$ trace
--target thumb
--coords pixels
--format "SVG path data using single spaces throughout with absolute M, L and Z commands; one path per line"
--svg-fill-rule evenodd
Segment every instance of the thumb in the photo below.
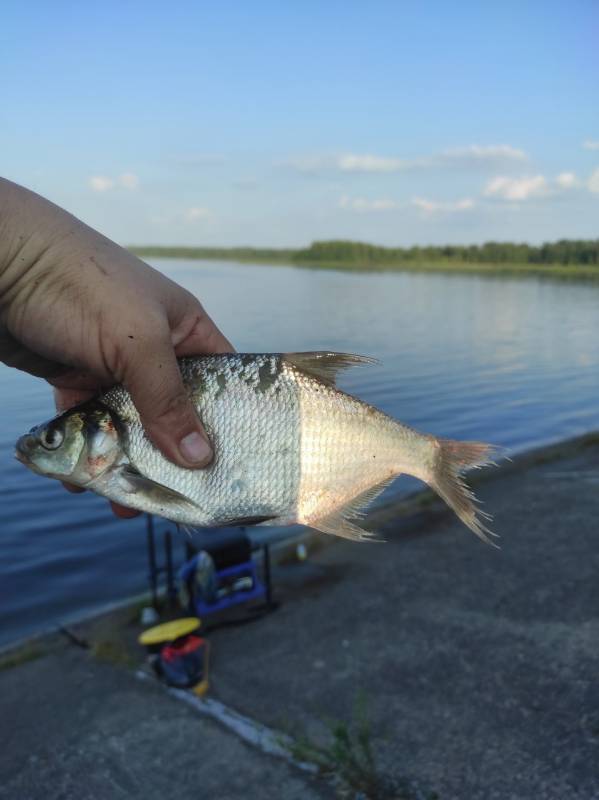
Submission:
M 131 341 L 132 347 L 127 350 L 123 365 L 122 382 L 129 392 L 141 418 L 142 425 L 151 440 L 169 460 L 183 467 L 196 468 L 208 465 L 213 457 L 213 451 L 207 436 L 184 386 L 168 331 L 165 336 L 160 338 L 153 336 L 145 341 L 141 337 Z

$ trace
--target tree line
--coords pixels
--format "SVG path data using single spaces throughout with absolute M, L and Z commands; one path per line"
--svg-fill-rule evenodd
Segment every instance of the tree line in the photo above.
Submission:
M 310 247 L 294 253 L 293 260 L 298 262 L 325 263 L 351 263 L 363 265 L 389 265 L 410 262 L 435 262 L 556 265 L 579 265 L 594 266 L 599 264 L 599 240 L 562 240 L 537 246 L 521 243 L 488 242 L 481 245 L 416 246 L 407 248 L 392 248 L 351 241 L 339 240 L 314 242 Z
M 423 265 L 463 265 L 468 264 L 566 266 L 593 267 L 599 265 L 599 240 L 562 240 L 536 246 L 523 243 L 493 242 L 476 245 L 415 246 L 406 248 L 385 247 L 356 241 L 342 240 L 318 241 L 303 249 L 289 249 L 242 247 L 193 247 L 135 246 L 130 249 L 139 255 L 177 258 L 202 259 L 227 259 L 246 262 L 263 263 L 293 263 L 309 265 L 341 265 L 364 268 L 380 266 Z

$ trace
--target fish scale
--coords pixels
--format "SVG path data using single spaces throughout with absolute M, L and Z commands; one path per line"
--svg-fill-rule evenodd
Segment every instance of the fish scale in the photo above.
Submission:
M 217 454 L 213 464 L 204 470 L 186 470 L 167 460 L 149 441 L 128 392 L 117 386 L 103 397 L 102 401 L 126 423 L 129 441 L 126 449 L 130 462 L 146 477 L 182 494 L 197 506 L 197 515 L 188 524 L 213 525 L 220 521 L 266 516 L 275 517 L 293 514 L 300 477 L 299 448 L 300 437 L 298 387 L 281 374 L 280 358 L 263 355 L 249 361 L 242 356 L 227 355 L 200 359 L 182 359 L 180 365 L 183 378 Z M 264 389 L 260 388 L 265 366 L 274 378 Z
M 355 523 L 372 499 L 402 472 L 428 482 L 472 531 L 487 542 L 489 533 L 462 477 L 463 470 L 488 463 L 495 449 L 484 443 L 446 440 L 415 431 L 358 399 L 340 391 L 335 384 L 339 371 L 372 361 L 366 357 L 328 352 L 273 354 L 230 354 L 180 359 L 182 380 L 211 440 L 215 454 L 212 464 L 201 470 L 184 469 L 167 460 L 146 436 L 138 413 L 127 390 L 118 385 L 95 400 L 74 408 L 20 438 L 17 444 L 17 456 L 34 471 L 84 486 L 116 502 L 192 526 L 218 526 L 240 524 L 306 524 L 324 532 L 360 541 L 373 536 Z
M 343 506 L 368 488 L 392 477 L 398 456 L 394 428 L 390 438 L 385 415 L 362 402 L 305 376 L 300 376 L 302 433 L 301 462 L 302 479 L 299 494 L 300 502 L 299 515 L 307 524 L 322 517 L 325 510 L 331 511 Z M 391 421 L 393 427 L 398 425 Z

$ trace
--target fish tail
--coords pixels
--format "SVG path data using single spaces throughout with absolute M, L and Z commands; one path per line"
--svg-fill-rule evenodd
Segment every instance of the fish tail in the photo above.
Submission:
M 462 442 L 444 439 L 435 439 L 437 454 L 434 465 L 432 477 L 426 481 L 452 509 L 461 520 L 481 539 L 487 543 L 496 546 L 488 536 L 496 536 L 482 521 L 491 521 L 492 517 L 476 507 L 478 501 L 463 479 L 462 474 L 465 470 L 495 464 L 493 458 L 497 453 L 497 448 L 488 444 L 477 442 Z

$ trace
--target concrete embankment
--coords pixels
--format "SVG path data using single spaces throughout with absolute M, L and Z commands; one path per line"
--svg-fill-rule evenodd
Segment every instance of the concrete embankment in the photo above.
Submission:
M 369 736 L 382 798 L 410 796 L 488 800 L 515 798 L 542 800 L 586 800 L 599 796 L 599 447 L 592 435 L 520 458 L 513 464 L 485 475 L 476 489 L 502 537 L 499 551 L 479 543 L 460 523 L 422 495 L 400 509 L 380 509 L 368 522 L 386 535 L 387 544 L 356 544 L 340 541 L 313 553 L 306 563 L 282 563 L 274 572 L 281 608 L 253 624 L 212 632 L 212 697 L 250 719 L 295 736 L 305 734 L 315 743 L 327 743 L 326 718 L 349 730 L 357 700 L 361 697 L 372 728 Z M 241 741 L 234 733 L 168 694 L 157 684 L 134 677 L 143 656 L 135 647 L 135 608 L 77 626 L 76 633 L 92 645 L 86 651 L 59 637 L 47 637 L 3 656 L 0 672 L 0 797 L 155 798 L 194 794 L 217 798 L 333 797 L 334 785 Z

